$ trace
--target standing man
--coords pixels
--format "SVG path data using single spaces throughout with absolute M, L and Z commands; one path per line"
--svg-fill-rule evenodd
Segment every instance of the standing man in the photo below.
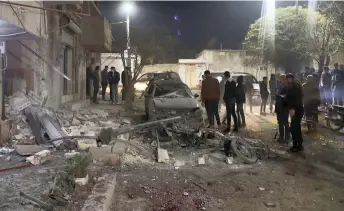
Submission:
M 271 74 L 269 82 L 270 96 L 270 104 L 269 109 L 270 107 L 270 113 L 274 112 L 273 111 L 273 106 L 275 103 L 276 95 L 277 91 L 277 87 L 278 87 L 276 78 L 275 74 Z
M 98 66 L 97 65 L 93 73 L 93 86 L 94 90 L 93 97 L 93 101 L 94 103 L 98 103 L 97 94 L 98 96 L 99 88 L 99 81 L 100 83 L 99 76 L 99 71 L 100 67 Z
M 288 142 L 290 137 L 289 126 L 289 111 L 285 100 L 287 89 L 287 84 L 286 75 L 282 74 L 281 76 L 280 74 L 279 81 L 280 79 L 279 88 L 276 97 L 275 111 L 277 115 L 277 119 L 279 127 L 279 136 L 278 141 L 281 142 Z
M 267 86 L 268 81 L 266 80 L 268 80 L 266 76 L 264 78 L 263 76 L 263 80 L 260 84 L 260 91 L 262 103 L 261 104 L 260 110 L 260 114 L 266 114 L 266 106 L 269 94 L 268 87 L 267 88 L 268 84 Z
M 227 70 L 225 73 L 226 82 L 225 86 L 225 90 L 224 94 L 223 99 L 226 105 L 227 121 L 227 127 L 224 132 L 230 132 L 231 128 L 231 116 L 233 116 L 234 124 L 234 126 L 233 131 L 236 132 L 238 131 L 238 122 L 235 110 L 236 94 L 236 82 L 231 79 L 230 76 L 230 74 Z
M 245 127 L 246 125 L 245 116 L 244 112 L 243 105 L 246 101 L 245 92 L 245 88 L 243 84 L 243 77 L 241 74 L 237 79 L 236 96 L 237 113 L 238 121 L 238 127 Z
M 126 93 L 128 88 L 129 78 L 129 67 L 125 67 L 125 68 L 122 73 L 121 75 L 122 89 L 122 101 L 124 102 L 126 98 Z
M 91 83 L 92 75 L 91 65 L 87 67 L 86 70 L 86 96 L 89 100 L 90 96 L 90 92 L 91 94 L 90 88 L 91 84 L 89 83 Z
M 332 96 L 331 86 L 332 86 L 331 74 L 329 72 L 329 67 L 325 66 L 324 69 L 324 70 L 321 76 L 321 87 L 323 94 L 323 104 L 325 105 L 330 104 Z
M 201 96 L 202 103 L 204 103 L 208 118 L 210 128 L 214 128 L 214 116 L 215 116 L 217 123 L 219 129 L 221 124 L 218 110 L 218 106 L 220 95 L 220 87 L 219 83 L 217 79 L 212 77 L 209 70 L 206 70 L 204 73 L 205 79 L 202 81 Z
M 102 100 L 105 100 L 106 89 L 108 85 L 108 66 L 104 66 L 106 67 L 101 71 L 101 79 L 102 95 Z
M 303 140 L 301 128 L 301 121 L 303 117 L 304 113 L 303 102 L 303 95 L 302 88 L 301 84 L 298 83 L 294 81 L 294 76 L 291 74 L 287 74 L 287 79 L 288 87 L 286 95 L 286 102 L 288 105 L 289 113 L 291 117 L 290 131 L 292 136 L 293 141 L 293 145 L 291 149 L 290 148 L 290 152 L 295 152 L 302 151 L 303 149 Z
M 253 113 L 252 107 L 252 103 L 253 87 L 253 77 L 248 77 L 246 82 L 245 85 L 246 97 L 249 105 L 248 105 L 250 108 L 250 113 Z
M 222 80 L 220 82 L 220 93 L 219 108 L 219 113 L 221 113 L 221 109 L 222 105 L 225 105 L 223 99 L 224 94 L 225 90 L 225 85 L 227 81 L 226 77 L 224 76 L 226 75 L 223 75 Z M 219 119 L 222 119 L 222 124 L 225 125 L 226 123 L 226 118 L 227 120 L 226 114 L 224 115 Z
M 109 80 L 110 90 L 110 98 L 112 102 L 113 103 L 117 104 L 118 102 L 118 84 L 120 80 L 120 74 L 116 71 L 115 67 L 111 67 L 110 70 Z

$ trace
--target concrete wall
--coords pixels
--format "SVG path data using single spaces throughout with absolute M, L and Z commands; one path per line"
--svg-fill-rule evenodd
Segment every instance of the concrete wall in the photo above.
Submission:
M 178 72 L 179 70 L 179 64 L 156 64 L 154 65 L 145 65 L 143 69 L 143 73 L 165 71 L 169 71 Z
M 20 40 L 26 45 L 43 58 L 43 60 L 26 49 L 16 41 L 7 41 L 8 61 L 8 66 L 6 71 L 7 93 L 9 95 L 20 89 L 24 89 L 27 91 L 33 91 L 42 100 L 47 98 L 47 106 L 57 108 L 63 103 L 77 101 L 86 99 L 85 87 L 86 85 L 86 53 L 91 56 L 87 59 L 94 58 L 100 66 L 100 53 L 89 54 L 80 44 L 80 36 L 68 30 L 68 28 L 59 29 L 60 25 L 61 13 L 40 10 L 23 7 L 13 6 L 28 32 L 36 35 L 36 39 L 32 40 Z M 68 82 L 68 91 L 66 95 L 63 94 L 63 80 L 65 80 L 58 71 L 63 72 L 63 53 L 67 44 L 72 50 L 68 55 L 68 77 L 72 80 Z M 20 22 L 9 5 L 0 4 L 0 18 L 18 26 L 22 28 Z M 49 2 L 29 1 L 24 1 L 19 3 L 31 5 L 40 6 L 50 7 Z
M 263 76 L 270 76 L 270 74 L 275 72 L 273 68 L 269 67 L 267 71 L 266 70 L 260 71 L 258 64 L 256 68 L 246 66 L 244 63 L 246 56 L 246 50 L 204 50 L 198 54 L 196 59 L 203 60 L 207 62 L 207 66 L 210 71 L 222 72 L 226 71 L 235 72 L 245 72 L 253 74 L 258 80 L 262 80 Z

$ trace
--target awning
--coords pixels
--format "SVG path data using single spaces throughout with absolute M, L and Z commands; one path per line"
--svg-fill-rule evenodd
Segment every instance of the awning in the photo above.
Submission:
M 31 40 L 38 39 L 38 37 L 33 34 L 26 31 L 25 30 L 14 25 L 5 20 L 1 19 L 0 20 L 0 41 L 20 40 Z

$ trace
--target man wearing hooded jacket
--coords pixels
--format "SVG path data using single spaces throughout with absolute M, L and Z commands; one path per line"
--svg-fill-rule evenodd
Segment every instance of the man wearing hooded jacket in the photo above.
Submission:
M 238 121 L 235 110 L 236 96 L 236 82 L 231 79 L 230 77 L 230 73 L 227 71 L 226 71 L 224 76 L 227 81 L 226 80 L 225 86 L 225 90 L 224 94 L 223 99 L 226 105 L 227 119 L 227 127 L 225 131 L 223 132 L 230 132 L 231 128 L 231 116 L 233 116 L 234 124 L 234 126 L 233 131 L 236 132 L 238 131 Z

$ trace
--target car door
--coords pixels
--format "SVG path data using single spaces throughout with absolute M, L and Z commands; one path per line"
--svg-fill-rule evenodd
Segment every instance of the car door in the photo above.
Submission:
M 147 93 L 146 91 L 144 98 L 145 96 L 145 112 L 148 118 L 150 117 L 153 111 L 154 107 L 153 100 L 155 89 L 155 84 L 151 84 L 148 88 L 147 86 Z

